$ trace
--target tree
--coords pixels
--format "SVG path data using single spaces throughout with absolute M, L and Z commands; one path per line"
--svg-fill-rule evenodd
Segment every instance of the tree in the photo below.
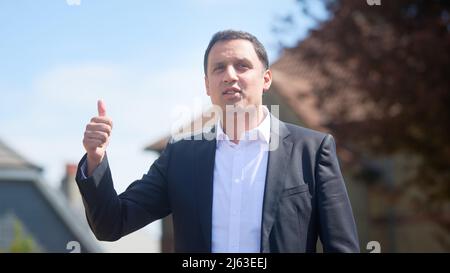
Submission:
M 381 0 L 381 5 L 373 6 L 362 0 L 323 0 L 329 13 L 329 18 L 319 23 L 318 27 L 310 32 L 310 38 L 319 42 L 314 44 L 299 43 L 296 47 L 288 50 L 301 52 L 303 65 L 318 66 L 323 74 L 329 79 L 324 85 L 316 87 L 316 95 L 319 99 L 318 107 L 324 115 L 323 126 L 330 128 L 342 146 L 350 147 L 359 160 L 366 153 L 387 155 L 404 154 L 417 159 L 414 175 L 409 178 L 406 185 L 420 189 L 424 196 L 418 205 L 449 231 L 450 229 L 449 209 L 450 205 L 450 43 L 450 1 L 438 0 L 399 0 L 393 1 Z M 307 3 L 301 0 L 297 0 L 304 12 L 308 15 Z M 292 15 L 287 15 L 287 21 L 292 21 Z

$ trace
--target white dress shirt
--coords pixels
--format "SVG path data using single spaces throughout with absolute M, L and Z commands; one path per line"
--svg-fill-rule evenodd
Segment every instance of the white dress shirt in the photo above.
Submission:
M 255 128 L 244 133 L 238 144 L 233 143 L 223 130 L 220 121 L 217 124 L 217 144 L 215 157 L 213 195 L 212 226 L 212 252 L 247 252 L 260 252 L 262 213 L 264 191 L 268 159 L 268 148 L 270 137 L 270 115 L 267 108 L 263 106 L 265 116 L 262 122 Z

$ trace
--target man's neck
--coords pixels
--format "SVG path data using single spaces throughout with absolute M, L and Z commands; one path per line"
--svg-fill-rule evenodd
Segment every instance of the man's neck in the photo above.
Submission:
M 264 120 L 265 116 L 263 106 L 259 105 L 258 107 L 254 107 L 247 109 L 243 110 L 243 109 L 236 110 L 236 108 L 232 109 L 225 109 L 228 111 L 224 111 L 222 116 L 221 123 L 224 133 L 229 137 L 232 142 L 238 144 L 240 139 L 244 132 L 251 130 L 259 126 L 260 123 Z

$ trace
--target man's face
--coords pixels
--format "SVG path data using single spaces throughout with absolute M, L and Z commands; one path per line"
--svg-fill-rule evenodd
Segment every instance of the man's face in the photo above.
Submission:
M 272 78 L 271 71 L 266 69 L 258 57 L 251 42 L 246 40 L 238 40 L 222 41 L 217 43 L 212 47 L 208 57 L 207 75 L 205 77 L 205 83 L 207 94 L 214 105 L 220 106 L 224 112 L 227 105 L 235 106 L 245 108 L 249 106 L 260 106 L 262 103 L 262 94 L 269 89 Z

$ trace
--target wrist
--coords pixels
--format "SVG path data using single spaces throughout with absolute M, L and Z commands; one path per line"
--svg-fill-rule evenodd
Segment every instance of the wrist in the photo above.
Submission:
M 103 160 L 104 156 L 104 154 L 101 156 L 96 155 L 94 156 L 90 156 L 88 153 L 87 158 L 87 166 L 88 176 L 91 176 L 96 168 L 100 165 Z

